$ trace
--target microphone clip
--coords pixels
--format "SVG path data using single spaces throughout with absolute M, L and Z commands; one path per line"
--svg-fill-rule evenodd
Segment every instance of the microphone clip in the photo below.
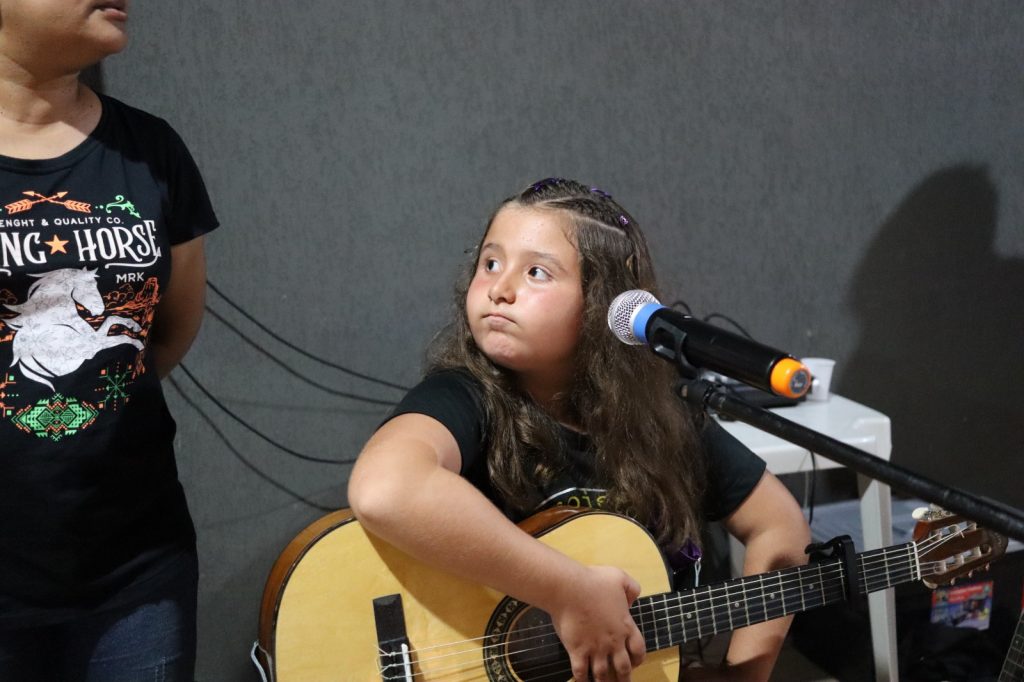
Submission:
M 659 318 L 653 318 L 647 334 L 651 351 L 673 363 L 680 377 L 675 386 L 675 392 L 685 401 L 702 410 L 706 410 L 708 402 L 713 393 L 719 389 L 718 385 L 704 378 L 701 370 L 688 361 L 683 349 L 687 336 L 686 331 Z
M 664 320 L 656 317 L 652 319 L 650 327 L 647 331 L 647 336 L 651 350 L 659 356 L 672 362 L 683 379 L 692 381 L 700 378 L 700 370 L 687 360 L 684 346 L 687 336 L 686 332 L 675 325 L 670 324 Z

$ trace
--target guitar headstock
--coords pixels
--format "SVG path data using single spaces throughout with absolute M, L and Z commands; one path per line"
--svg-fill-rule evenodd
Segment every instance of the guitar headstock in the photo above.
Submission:
M 914 511 L 914 517 L 917 521 L 913 535 L 918 551 L 923 583 L 931 588 L 954 582 L 959 577 L 972 575 L 975 570 L 987 568 L 989 563 L 1004 554 L 1008 540 L 1003 536 L 983 528 L 978 528 L 976 524 L 958 515 L 939 509 L 922 508 Z

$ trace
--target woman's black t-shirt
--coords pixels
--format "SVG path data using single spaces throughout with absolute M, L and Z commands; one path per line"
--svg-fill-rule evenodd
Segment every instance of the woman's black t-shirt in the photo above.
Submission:
M 155 312 L 170 278 L 170 248 L 215 229 L 217 221 L 196 165 L 179 137 L 166 122 L 108 97 L 101 97 L 102 115 L 96 130 L 78 147 L 55 159 L 29 160 L 0 157 L 0 472 L 0 625 L 25 626 L 65 620 L 84 610 L 103 609 L 132 601 L 158 580 L 168 565 L 194 549 L 194 531 L 176 469 L 172 446 L 175 428 L 146 348 Z

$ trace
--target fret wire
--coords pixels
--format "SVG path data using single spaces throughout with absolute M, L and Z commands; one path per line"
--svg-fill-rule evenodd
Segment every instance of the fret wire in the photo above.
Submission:
M 768 613 L 768 608 L 766 596 L 767 592 L 764 585 L 764 579 L 763 574 L 758 575 L 759 582 L 759 586 L 761 590 L 762 600 L 762 613 L 765 618 Z
M 779 585 L 780 593 L 782 592 L 781 571 L 776 571 L 776 577 L 778 581 Z M 782 615 L 785 616 L 786 614 L 786 609 L 785 605 L 784 592 L 781 600 L 782 610 Z
M 640 628 L 642 632 L 650 634 L 650 629 L 647 624 L 648 614 L 650 614 L 652 624 L 656 622 L 655 610 L 656 610 L 655 604 L 656 596 L 647 602 L 647 608 L 640 611 Z M 655 627 L 654 631 L 655 643 L 657 643 L 657 630 Z M 645 637 L 645 643 L 649 643 L 649 637 Z
M 732 613 L 732 600 L 729 593 L 729 582 L 726 582 L 723 591 L 725 599 L 724 602 L 726 611 L 729 621 L 729 631 L 732 631 L 736 629 L 733 622 Z
M 746 580 L 741 582 L 742 593 L 743 597 L 742 602 L 743 603 L 746 625 L 751 625 L 749 606 L 748 605 L 748 599 L 746 587 Z
M 704 637 L 700 632 L 700 611 L 696 608 L 697 602 L 696 596 L 694 593 L 693 598 L 693 610 L 696 611 L 694 619 L 697 625 L 697 639 Z
M 713 627 L 715 633 L 726 631 L 724 627 L 724 623 L 719 624 L 723 602 L 720 598 L 716 601 L 714 597 L 714 586 L 711 589 L 711 600 L 710 611 L 712 618 Z M 725 605 L 726 615 L 729 615 L 728 610 L 728 583 L 722 584 L 722 590 L 725 597 Z M 731 626 L 728 630 L 731 631 Z
M 744 605 L 744 599 L 739 595 L 737 595 L 735 588 L 729 600 L 730 623 L 733 630 L 739 627 L 742 627 L 747 624 L 743 622 L 742 616 L 739 612 L 740 608 Z M 740 580 L 733 586 L 739 588 L 741 595 L 745 596 L 745 580 Z M 739 623 L 738 627 L 736 623 Z
M 666 646 L 671 645 L 674 638 L 673 633 L 677 632 L 674 622 L 674 616 L 678 613 L 678 609 L 671 603 L 671 594 L 665 594 L 662 599 L 662 611 L 668 615 L 665 621 L 666 625 L 663 630 L 659 625 L 658 613 L 656 611 L 654 620 L 655 624 L 659 631 L 665 631 Z M 660 640 L 660 634 L 656 639 Z
M 655 637 L 655 650 L 660 650 L 660 638 L 658 635 L 658 629 L 654 627 Z M 657 622 L 657 612 L 656 610 L 652 612 L 652 622 L 656 624 Z
M 713 585 L 709 592 L 711 599 L 710 612 L 712 624 L 712 634 L 716 634 L 719 632 L 717 622 L 714 604 Z
M 674 623 L 674 617 L 678 617 L 679 613 L 678 608 L 674 608 L 671 602 L 671 595 L 667 594 L 662 598 L 663 611 L 668 614 L 666 621 L 666 625 L 664 638 L 665 640 L 665 646 L 670 646 L 674 641 L 673 633 L 678 631 Z M 655 623 L 657 624 L 658 620 L 656 612 Z

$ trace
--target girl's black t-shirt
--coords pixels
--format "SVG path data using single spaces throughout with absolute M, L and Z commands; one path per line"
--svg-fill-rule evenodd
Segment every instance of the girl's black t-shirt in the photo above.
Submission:
M 451 432 L 459 447 L 462 458 L 461 474 L 470 481 L 501 509 L 509 509 L 489 483 L 486 458 L 487 420 L 480 397 L 480 387 L 472 377 L 460 371 L 446 370 L 431 374 L 409 392 L 392 412 L 390 418 L 407 413 L 423 414 L 437 420 Z M 749 496 L 765 471 L 765 462 L 712 420 L 708 420 L 700 435 L 708 472 L 706 491 L 700 507 L 703 518 L 708 521 L 720 520 L 732 513 Z M 606 501 L 606 491 L 596 479 L 589 439 L 584 435 L 565 429 L 563 434 L 569 466 L 542 491 L 543 500 L 530 514 L 558 505 L 600 509 Z M 513 515 L 512 520 L 518 522 L 523 518 Z
M 96 130 L 74 150 L 54 159 L 26 160 L 0 156 L 0 480 L 0 625 L 27 625 L 63 621 L 83 609 L 113 607 L 132 600 L 156 580 L 169 563 L 194 550 L 194 532 L 176 470 L 172 445 L 175 429 L 147 348 L 156 309 L 170 278 L 170 248 L 211 231 L 218 224 L 200 174 L 184 143 L 165 121 L 102 95 L 102 115 Z

